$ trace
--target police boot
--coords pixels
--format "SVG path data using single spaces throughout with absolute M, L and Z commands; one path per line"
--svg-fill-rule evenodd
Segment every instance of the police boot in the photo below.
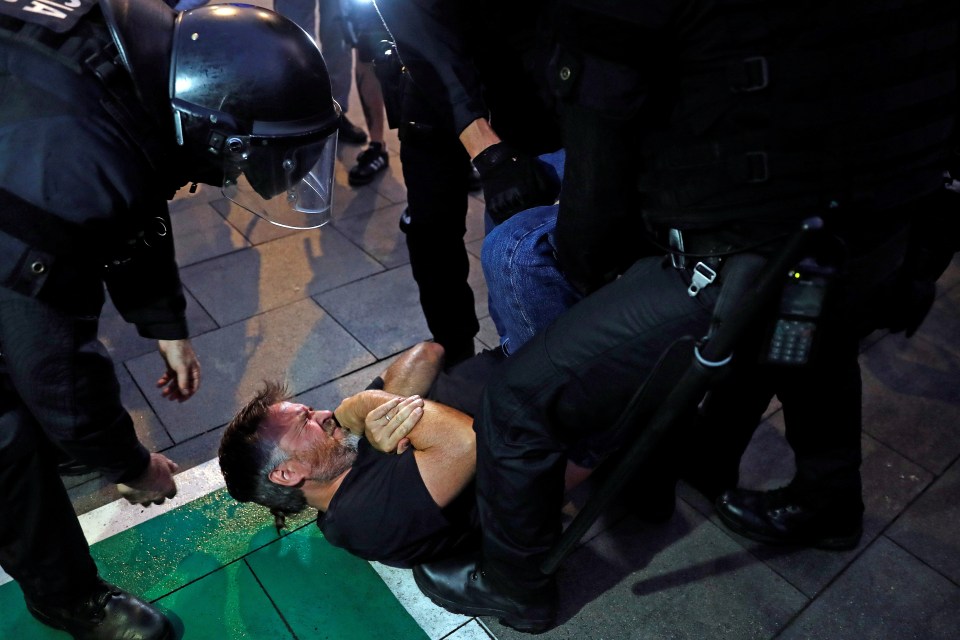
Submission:
M 477 559 L 467 556 L 442 559 L 414 567 L 412 573 L 418 587 L 431 601 L 451 612 L 471 616 L 493 616 L 499 618 L 500 623 L 524 633 L 541 633 L 554 626 L 558 603 L 556 584 L 552 578 L 545 577 L 543 585 L 535 589 L 505 591 L 507 585 L 497 583 L 482 567 Z
M 788 487 L 769 491 L 760 491 L 736 489 L 726 491 L 716 500 L 715 507 L 722 522 L 731 530 L 746 537 L 766 544 L 802 546 L 831 550 L 848 550 L 856 547 L 862 534 L 862 504 L 849 504 L 813 505 L 805 501 Z
M 98 580 L 98 584 L 92 592 L 81 598 L 67 602 L 54 602 L 46 603 L 26 601 L 28 611 L 43 624 L 67 632 L 76 640 L 173 640 L 173 629 L 171 623 L 160 611 L 148 603 L 102 580 Z

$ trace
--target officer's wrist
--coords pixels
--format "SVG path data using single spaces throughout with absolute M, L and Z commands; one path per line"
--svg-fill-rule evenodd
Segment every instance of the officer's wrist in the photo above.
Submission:
M 472 122 L 459 134 L 459 138 L 472 161 L 476 158 L 488 148 L 501 142 L 501 140 L 489 124 L 487 120 L 483 118 L 478 118 Z

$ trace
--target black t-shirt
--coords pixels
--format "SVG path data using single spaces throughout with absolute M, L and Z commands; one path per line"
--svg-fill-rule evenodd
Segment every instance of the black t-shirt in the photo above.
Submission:
M 432 499 L 421 477 L 412 448 L 399 455 L 385 454 L 373 449 L 365 439 L 359 443 L 357 459 L 332 499 L 327 511 L 318 517 L 317 523 L 329 542 L 362 558 L 393 566 L 408 567 L 430 560 L 460 552 L 479 543 L 478 520 L 473 483 L 469 484 L 450 505 L 442 509 Z M 484 351 L 440 374 L 427 395 L 431 399 L 473 415 L 477 409 L 484 384 L 504 358 L 500 349 Z M 383 389 L 382 379 L 378 378 L 367 387 Z
M 410 567 L 425 561 L 452 554 L 478 543 L 478 527 L 473 486 L 469 485 L 450 505 L 442 510 L 432 499 L 421 477 L 412 448 L 400 455 L 384 454 L 374 449 L 364 439 L 359 445 L 357 460 L 332 499 L 327 511 L 319 516 L 317 524 L 330 543 L 362 558 L 397 567 Z

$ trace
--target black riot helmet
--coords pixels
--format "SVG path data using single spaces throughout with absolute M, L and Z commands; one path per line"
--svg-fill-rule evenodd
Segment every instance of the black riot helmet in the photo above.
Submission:
M 178 142 L 202 174 L 204 167 L 212 167 L 228 199 L 277 225 L 296 228 L 315 228 L 329 220 L 340 107 L 332 98 L 326 66 L 316 43 L 295 23 L 269 10 L 245 4 L 209 5 L 176 14 L 160 0 L 99 0 L 123 60 L 145 105 L 172 115 Z M 208 175 L 198 181 L 215 183 Z

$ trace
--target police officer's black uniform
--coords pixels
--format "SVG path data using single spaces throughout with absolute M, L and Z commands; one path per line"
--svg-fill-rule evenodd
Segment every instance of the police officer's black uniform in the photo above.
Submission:
M 166 200 L 177 187 L 171 176 L 163 176 L 148 153 L 159 150 L 161 132 L 149 129 L 129 81 L 104 53 L 112 42 L 96 6 L 65 36 L 4 17 L 0 29 L 0 218 L 0 431 L 1 559 L 4 569 L 18 581 L 30 601 L 70 600 L 71 596 L 89 592 L 98 574 L 64 488 L 57 475 L 55 446 L 102 472 L 109 481 L 120 483 L 139 477 L 148 464 L 149 454 L 137 439 L 130 416 L 122 406 L 111 360 L 97 339 L 97 320 L 103 303 L 105 282 L 118 309 L 147 338 L 176 340 L 186 338 L 185 302 L 176 268 Z M 91 65 L 98 65 L 109 78 L 98 80 Z M 174 145 L 173 131 L 165 132 L 168 147 Z
M 482 557 L 421 567 L 413 572 L 423 591 L 455 612 L 493 614 L 521 630 L 538 631 L 550 626 L 557 602 L 552 583 L 538 568 L 558 536 L 565 450 L 614 420 L 667 345 L 681 335 L 705 336 L 720 285 L 708 285 L 692 296 L 688 290 L 698 261 L 719 271 L 719 279 L 749 252 L 774 252 L 788 231 L 812 213 L 823 216 L 850 257 L 866 257 L 898 236 L 911 206 L 942 189 L 948 139 L 955 128 L 957 7 L 933 1 L 884 3 L 666 1 L 655 3 L 569 1 L 565 10 L 570 29 L 562 30 L 556 82 L 565 99 L 564 129 L 567 160 L 557 233 L 560 266 L 587 291 L 610 278 L 628 247 L 613 235 L 635 227 L 623 206 L 610 211 L 594 206 L 593 194 L 611 188 L 639 199 L 635 214 L 665 247 L 678 228 L 689 260 L 679 269 L 661 256 L 641 258 L 618 279 L 598 289 L 513 355 L 501 376 L 489 385 L 478 418 L 478 496 L 484 537 Z M 845 398 L 844 426 L 826 444 L 857 452 L 829 459 L 819 477 L 834 481 L 839 469 L 845 491 L 859 464 L 859 371 L 846 317 L 835 321 L 834 379 Z M 637 184 L 628 173 L 609 183 L 593 170 L 615 128 L 629 129 L 640 153 Z M 896 268 L 897 256 L 873 262 L 872 278 Z M 848 291 L 868 282 L 848 282 Z
M 328 219 L 339 109 L 330 96 L 328 74 L 317 46 L 299 27 L 271 12 L 246 5 L 227 12 L 205 7 L 178 14 L 159 0 L 83 0 L 67 3 L 8 2 L 0 5 L 0 388 L 0 564 L 22 587 L 30 612 L 41 621 L 83 640 L 163 640 L 173 636 L 172 625 L 157 609 L 101 580 L 57 470 L 57 449 L 102 472 L 111 482 L 140 482 L 152 463 L 122 405 L 113 365 L 96 334 L 106 286 L 118 310 L 145 337 L 174 342 L 186 339 L 185 303 L 174 255 L 167 201 L 187 180 L 224 186 L 226 194 L 265 218 L 270 201 L 284 205 L 270 210 L 289 225 L 317 226 Z M 285 74 L 267 75 L 257 64 L 275 70 L 283 62 Z M 191 385 L 178 371 L 172 383 L 184 389 Z M 194 359 L 187 376 L 200 373 Z M 242 41 L 247 59 L 234 47 Z
M 434 339 L 445 346 L 451 363 L 473 354 L 473 338 L 479 329 L 472 290 L 467 282 L 469 264 L 464 242 L 470 160 L 457 135 L 477 118 L 489 118 L 500 137 L 527 154 L 536 155 L 557 149 L 560 145 L 554 117 L 538 93 L 538 68 L 536 26 L 543 3 L 463 2 L 433 0 L 426 2 L 381 2 L 377 4 L 394 39 L 406 70 L 399 105 L 400 154 L 409 203 L 401 223 L 409 250 L 412 270 L 419 287 L 421 306 Z M 384 83 L 385 100 L 391 102 L 389 82 Z

